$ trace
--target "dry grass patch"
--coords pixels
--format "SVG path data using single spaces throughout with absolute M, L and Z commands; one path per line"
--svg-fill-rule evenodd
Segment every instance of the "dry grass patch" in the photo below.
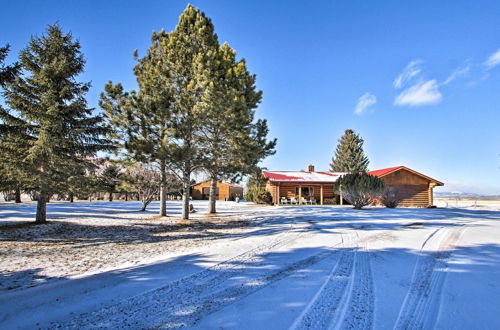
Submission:
M 168 217 L 131 215 L 127 218 L 85 218 L 52 220 L 43 225 L 27 222 L 0 225 L 0 290 L 9 290 L 29 287 L 57 279 L 93 273 L 150 262 L 172 252 L 180 252 L 203 244 L 208 240 L 213 240 L 236 237 L 250 230 L 249 221 L 238 217 L 199 217 L 192 220 L 185 220 Z

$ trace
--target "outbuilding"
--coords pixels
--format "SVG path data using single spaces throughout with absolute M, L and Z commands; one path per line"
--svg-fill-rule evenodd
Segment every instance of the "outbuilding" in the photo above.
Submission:
M 236 197 L 243 198 L 243 186 L 231 183 L 221 182 L 217 182 L 217 200 L 234 200 Z M 194 200 L 208 200 L 210 192 L 210 179 L 202 182 L 197 183 L 191 186 L 191 195 Z

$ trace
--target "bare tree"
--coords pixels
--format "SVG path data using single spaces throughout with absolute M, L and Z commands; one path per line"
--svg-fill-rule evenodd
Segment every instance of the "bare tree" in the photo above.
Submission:
M 139 163 L 127 168 L 124 179 L 127 190 L 137 192 L 139 199 L 142 203 L 141 211 L 145 211 L 147 207 L 158 195 L 160 191 L 161 172 L 152 165 L 148 164 Z
M 140 201 L 142 202 L 142 206 L 141 211 L 145 211 L 147 207 L 153 200 L 157 199 L 160 193 L 160 188 L 164 186 L 159 184 L 162 180 L 162 172 L 155 163 L 136 163 L 128 167 L 124 177 L 126 190 L 137 193 Z M 166 172 L 164 179 L 165 187 L 166 190 L 178 190 L 181 184 L 179 179 L 173 173 Z

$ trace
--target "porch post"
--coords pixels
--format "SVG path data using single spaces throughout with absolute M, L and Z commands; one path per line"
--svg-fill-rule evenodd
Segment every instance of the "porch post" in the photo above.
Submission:
M 303 204 L 302 203 L 302 197 L 301 190 L 302 186 L 303 185 L 299 184 L 299 205 Z
M 280 205 L 280 183 L 278 183 L 277 188 L 277 202 L 276 204 Z
M 323 205 L 323 184 L 321 184 L 320 189 L 320 205 Z
M 340 184 L 340 191 L 339 189 L 340 195 L 340 205 L 343 205 L 343 200 L 342 191 L 342 187 Z

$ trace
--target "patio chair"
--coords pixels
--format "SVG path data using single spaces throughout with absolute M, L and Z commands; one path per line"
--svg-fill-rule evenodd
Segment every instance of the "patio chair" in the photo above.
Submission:
M 281 197 L 280 203 L 283 205 L 289 204 L 288 203 L 288 201 L 286 197 Z
M 303 197 L 302 196 L 302 201 L 300 202 L 304 205 L 307 205 L 308 204 L 308 200 Z
M 290 198 L 290 204 L 293 205 L 297 204 L 298 203 L 296 198 L 295 197 L 291 197 L 293 198 Z
M 311 197 L 310 202 L 311 205 L 317 205 L 317 202 L 315 198 L 313 197 Z

